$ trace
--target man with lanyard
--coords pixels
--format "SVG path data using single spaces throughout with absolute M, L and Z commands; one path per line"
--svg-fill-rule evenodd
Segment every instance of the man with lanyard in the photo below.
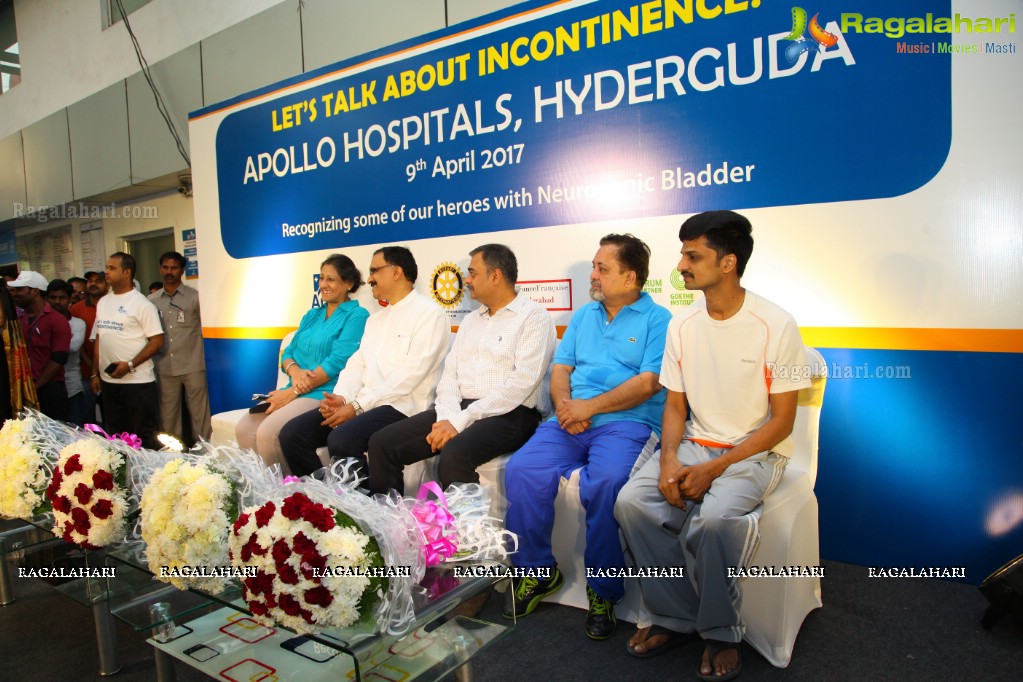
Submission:
M 181 283 L 187 260 L 179 252 L 169 251 L 160 256 L 161 274 L 163 278 L 163 288 L 148 297 L 159 310 L 165 333 L 165 347 L 156 360 L 160 389 L 161 421 L 164 431 L 181 438 L 183 433 L 181 410 L 182 400 L 180 392 L 184 389 L 191 421 L 191 435 L 193 440 L 200 438 L 209 439 L 212 432 L 198 291 Z
M 159 449 L 162 445 L 155 439 L 159 424 L 158 391 L 152 358 L 163 345 L 164 334 L 156 307 L 132 285 L 137 265 L 134 256 L 118 251 L 107 259 L 106 276 L 111 292 L 97 303 L 96 320 L 92 332 L 94 344 L 94 368 L 98 369 L 90 378 L 95 394 L 103 390 L 104 425 L 110 433 L 127 432 L 138 435 L 146 448 Z
M 67 421 L 69 413 L 68 397 L 64 381 L 64 366 L 68 358 L 71 339 L 71 329 L 67 320 L 50 306 L 44 298 L 48 282 L 43 276 L 34 271 L 26 270 L 8 285 L 15 302 L 23 311 L 20 320 L 28 351 L 33 379 L 35 383 L 41 412 L 54 419 Z

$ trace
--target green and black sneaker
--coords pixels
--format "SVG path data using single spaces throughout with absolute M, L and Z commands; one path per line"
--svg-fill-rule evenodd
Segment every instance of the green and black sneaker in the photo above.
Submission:
M 613 603 L 599 596 L 588 584 L 586 590 L 589 604 L 586 622 L 586 636 L 593 640 L 604 640 L 608 638 L 614 633 L 616 626 Z
M 564 581 L 562 575 L 556 566 L 551 568 L 550 578 L 542 580 L 532 577 L 525 577 L 514 579 L 512 583 L 513 587 L 511 603 L 506 603 L 502 610 L 502 615 L 506 618 L 521 618 L 531 613 L 538 603 L 561 588 Z

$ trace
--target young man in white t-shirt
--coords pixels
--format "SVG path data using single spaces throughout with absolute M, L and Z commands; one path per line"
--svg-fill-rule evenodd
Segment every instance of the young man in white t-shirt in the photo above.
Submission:
M 155 439 L 159 426 L 159 397 L 152 357 L 163 347 L 163 331 L 157 307 L 132 286 L 136 270 L 136 261 L 131 255 L 117 251 L 107 259 L 105 277 L 111 293 L 99 299 L 91 337 L 94 341 L 94 361 L 91 382 L 94 392 L 103 394 L 104 426 L 109 433 L 131 432 L 139 436 L 146 448 L 159 449 L 162 445 Z
M 662 424 L 662 448 L 629 480 L 617 499 L 615 512 L 636 567 L 685 566 L 685 578 L 645 578 L 638 580 L 644 618 L 628 644 L 628 653 L 643 658 L 661 653 L 701 637 L 706 645 L 697 675 L 704 680 L 730 680 L 741 672 L 740 644 L 744 628 L 738 611 L 739 586 L 727 568 L 745 565 L 759 541 L 758 515 L 750 513 L 779 482 L 789 455 L 799 388 L 809 387 L 808 373 L 797 370 L 807 362 L 798 328 L 790 314 L 739 285 L 753 246 L 749 220 L 731 211 L 712 211 L 691 217 L 681 226 L 682 255 L 678 268 L 688 289 L 702 291 L 705 295 L 670 323 L 659 381 L 668 391 Z M 772 373 L 772 368 L 783 366 L 791 371 Z

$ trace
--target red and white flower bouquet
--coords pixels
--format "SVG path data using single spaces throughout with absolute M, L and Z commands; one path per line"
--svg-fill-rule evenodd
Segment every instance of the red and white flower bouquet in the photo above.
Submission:
M 372 607 L 382 599 L 387 588 L 387 571 L 377 542 L 348 515 L 325 504 L 314 501 L 302 492 L 296 491 L 282 499 L 268 501 L 259 507 L 246 509 L 234 524 L 230 539 L 233 565 L 253 568 L 256 574 L 242 579 L 244 595 L 255 618 L 267 624 L 277 622 L 299 633 L 307 633 L 327 627 L 345 628 L 372 616 Z
M 54 516 L 54 533 L 66 540 L 87 549 L 99 549 L 122 541 L 126 536 L 130 494 L 126 484 L 126 458 L 116 447 L 95 437 L 87 437 L 74 442 L 62 449 L 45 494 L 52 504 Z

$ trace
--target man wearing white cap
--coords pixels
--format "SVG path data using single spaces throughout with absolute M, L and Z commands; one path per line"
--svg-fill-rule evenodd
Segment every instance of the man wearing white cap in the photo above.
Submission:
M 32 376 L 35 383 L 41 412 L 54 419 L 67 421 L 69 408 L 68 397 L 64 381 L 64 366 L 68 359 L 71 340 L 71 328 L 66 318 L 51 307 L 44 298 L 48 282 L 39 272 L 25 270 L 8 285 L 15 302 L 24 311 L 19 317 L 29 356 Z

